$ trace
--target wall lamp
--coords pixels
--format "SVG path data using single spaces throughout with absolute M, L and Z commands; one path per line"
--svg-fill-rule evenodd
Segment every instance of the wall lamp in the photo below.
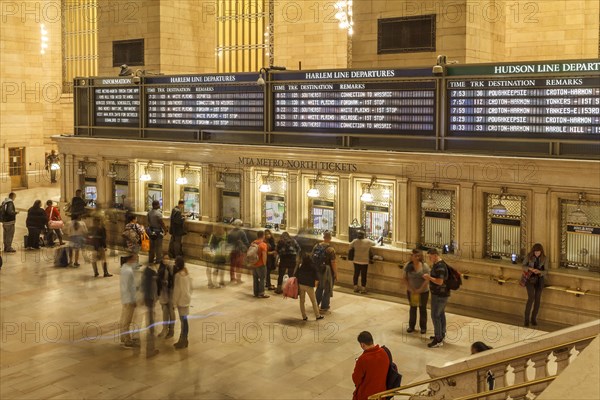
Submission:
M 371 188 L 372 186 L 376 181 L 377 180 L 375 176 L 373 176 L 365 191 L 363 188 L 363 192 L 360 198 L 361 202 L 369 202 L 367 203 L 373 202 L 374 198 L 371 192 Z
M 180 185 L 184 185 L 188 184 L 188 180 L 186 176 L 185 176 L 187 172 L 188 172 L 190 168 L 189 163 L 186 163 L 184 167 L 181 171 L 181 176 L 176 179 L 176 184 Z
M 86 157 L 84 157 L 83 161 L 79 161 L 79 166 L 76 172 L 79 175 L 84 175 L 88 172 L 87 171 L 85 164 L 88 160 L 88 158 Z
M 142 181 L 146 182 L 151 180 L 152 178 L 150 174 L 149 175 L 149 171 L 152 165 L 152 161 L 149 161 L 145 167 L 144 168 L 144 174 L 141 175 L 139 179 Z
M 273 70 L 280 71 L 285 71 L 287 67 L 277 66 L 272 66 L 268 67 L 262 67 L 259 71 L 259 77 L 257 80 L 257 85 L 264 86 L 266 83 L 266 79 L 268 76 L 269 71 Z
M 502 200 L 507 193 L 507 188 L 502 186 L 500 196 L 497 204 L 493 205 L 489 210 L 490 214 L 497 215 L 506 215 L 508 212 L 507 208 L 502 204 Z
M 115 163 L 114 163 L 110 165 L 110 169 L 109 170 L 106 174 L 107 177 L 110 178 L 116 178 L 117 176 L 117 172 L 115 169 Z
M 320 196 L 320 192 L 318 188 L 316 188 L 317 183 L 321 180 L 321 174 L 322 173 L 318 172 L 315 178 L 315 180 L 311 182 L 311 186 L 309 190 L 307 191 L 306 195 L 311 198 L 315 198 Z
M 224 168 L 226 169 L 222 172 L 221 173 L 219 181 L 216 182 L 215 187 L 218 189 L 223 189 L 226 187 L 225 180 L 225 175 L 228 171 L 228 168 Z
M 259 191 L 263 193 L 270 193 L 272 190 L 270 183 L 271 178 L 273 174 L 273 170 L 271 169 L 270 168 L 267 174 L 263 179 L 263 183 L 259 186 Z
M 585 198 L 586 194 L 585 192 L 579 192 L 578 197 L 577 208 L 568 214 L 568 221 L 573 223 L 580 224 L 584 224 L 588 223 L 588 218 L 584 211 L 581 209 L 582 205 L 586 202 Z

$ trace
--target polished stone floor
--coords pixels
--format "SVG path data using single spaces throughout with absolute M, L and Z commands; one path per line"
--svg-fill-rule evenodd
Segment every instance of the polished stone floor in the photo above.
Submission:
M 531 332 L 511 325 L 448 313 L 448 337 L 443 348 L 427 349 L 428 336 L 432 334 L 431 322 L 427 335 L 407 334 L 408 306 L 372 296 L 337 291 L 332 300 L 332 310 L 318 323 L 309 311 L 309 322 L 302 321 L 297 301 L 275 296 L 267 299 L 257 299 L 252 296 L 251 278 L 246 275 L 244 284 L 209 290 L 204 266 L 191 262 L 188 267 L 192 275 L 194 288 L 190 321 L 190 346 L 184 350 L 174 350 L 174 339 L 157 339 L 159 355 L 146 360 L 143 331 L 141 350 L 125 349 L 119 345 L 117 324 L 120 314 L 118 253 L 111 256 L 109 269 L 116 275 L 110 278 L 94 278 L 90 264 L 83 261 L 80 268 L 54 268 L 52 250 L 26 251 L 19 246 L 16 254 L 4 254 L 4 265 L 0 273 L 0 397 L 4 399 L 350 399 L 353 391 L 351 375 L 356 357 L 362 352 L 355 339 L 361 330 L 371 330 L 377 343 L 387 345 L 392 352 L 406 383 L 427 378 L 425 368 L 428 363 L 442 363 L 468 356 L 470 343 L 479 339 L 497 348 L 532 336 Z M 38 193 L 58 199 L 56 187 L 18 192 L 17 207 L 26 210 Z M 19 216 L 15 245 L 21 245 L 24 232 L 24 212 Z M 177 322 L 176 337 L 180 326 Z

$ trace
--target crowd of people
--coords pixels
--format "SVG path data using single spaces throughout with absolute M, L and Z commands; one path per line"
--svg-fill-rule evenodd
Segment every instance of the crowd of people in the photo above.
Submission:
M 122 235 L 127 255 L 121 259 L 120 286 L 122 308 L 120 322 L 120 339 L 123 346 L 129 348 L 140 347 L 139 334 L 133 323 L 136 306 L 145 306 L 147 339 L 146 356 L 152 357 L 159 353 L 155 345 L 155 326 L 163 326 L 158 338 L 170 339 L 175 335 L 176 313 L 180 321 L 180 336 L 174 347 L 179 350 L 188 347 L 189 324 L 188 319 L 191 302 L 192 282 L 183 257 L 182 237 L 186 234 L 182 200 L 173 208 L 167 228 L 158 201 L 154 201 L 147 216 L 148 226 L 139 225 L 136 214 L 128 213 Z M 287 279 L 297 279 L 300 313 L 303 320 L 308 320 L 305 304 L 308 295 L 316 321 L 322 319 L 330 308 L 334 285 L 338 278 L 337 256 L 330 231 L 323 232 L 323 239 L 310 248 L 301 245 L 287 232 L 283 232 L 277 241 L 269 229 L 256 231 L 256 240 L 248 239 L 241 220 L 235 219 L 228 232 L 221 226 L 216 226 L 207 241 L 204 250 L 208 288 L 215 289 L 242 283 L 242 268 L 250 269 L 253 280 L 253 297 L 260 299 L 269 299 L 268 290 L 282 295 Z M 39 249 L 40 245 L 53 246 L 63 246 L 63 228 L 68 235 L 67 266 L 80 267 L 80 252 L 86 245 L 91 251 L 91 261 L 94 277 L 99 276 L 99 263 L 104 277 L 110 277 L 106 258 L 107 238 L 104 216 L 99 206 L 91 216 L 92 224 L 89 228 L 82 218 L 87 212 L 82 192 L 78 190 L 67 208 L 71 218 L 66 224 L 53 200 L 48 200 L 44 209 L 39 199 L 27 211 L 26 225 L 28 232 L 25 242 L 26 249 Z M 434 333 L 428 348 L 443 347 L 446 331 L 445 309 L 451 292 L 446 284 L 449 277 L 449 268 L 436 248 L 427 249 L 428 264 L 421 250 L 412 249 L 410 261 L 402 268 L 409 306 L 408 334 L 418 331 L 425 335 L 428 326 L 427 307 L 429 300 Z M 372 335 L 366 331 L 359 334 L 358 341 L 364 352 L 358 359 L 352 378 L 356 387 L 353 399 L 365 399 L 372 394 L 386 390 L 386 377 L 392 364 L 390 351 L 374 344 Z M 525 311 L 524 326 L 536 325 L 545 274 L 546 257 L 542 244 L 535 244 L 525 258 L 523 264 L 524 285 L 528 295 Z M 372 260 L 371 248 L 377 244 L 367 238 L 364 231 L 359 231 L 357 238 L 350 243 L 349 258 L 354 264 L 353 284 L 355 293 L 366 293 L 368 267 Z M 11 192 L 0 207 L 4 236 L 4 252 L 12 253 L 16 217 L 18 213 L 15 204 L 16 194 Z M 148 264 L 140 271 L 139 252 L 148 250 Z M 490 349 L 485 343 L 475 342 L 471 349 L 472 354 Z M 167 254 L 163 254 L 163 237 L 171 235 Z M 155 306 L 160 303 L 162 318 L 157 324 L 155 320 Z M 137 270 L 141 272 L 139 282 L 135 279 Z M 224 281 L 229 268 L 229 282 Z M 277 284 L 272 284 L 271 273 Z M 491 374 L 490 388 L 494 379 Z

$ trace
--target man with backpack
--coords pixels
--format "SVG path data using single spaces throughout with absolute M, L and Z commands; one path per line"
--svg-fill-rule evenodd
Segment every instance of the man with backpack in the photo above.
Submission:
M 356 388 L 353 394 L 353 400 L 368 400 L 369 396 L 387 390 L 387 380 L 388 370 L 390 366 L 390 359 L 384 348 L 374 344 L 373 336 L 369 331 L 364 331 L 359 334 L 357 339 L 363 352 L 357 359 L 353 373 L 352 378 Z
M 431 281 L 430 289 L 431 297 L 431 316 L 434 328 L 434 336 L 430 338 L 433 340 L 428 345 L 429 348 L 442 347 L 444 338 L 446 333 L 446 325 L 445 308 L 450 295 L 450 291 L 446 284 L 449 274 L 447 265 L 443 259 L 441 258 L 437 249 L 432 248 L 427 251 L 431 267 L 431 274 L 423 274 L 423 279 Z
M 264 240 L 264 231 L 257 231 L 257 239 L 251 243 L 248 249 L 246 257 L 249 264 L 253 269 L 253 285 L 254 297 L 261 298 L 269 298 L 270 296 L 265 294 L 265 289 L 266 271 L 268 247 Z
M 316 292 L 316 298 L 322 312 L 329 310 L 330 306 L 330 299 L 333 294 L 333 287 L 334 283 L 337 279 L 336 254 L 335 249 L 330 244 L 332 237 L 331 232 L 325 231 L 323 234 L 323 242 L 316 244 L 313 248 L 311 255 L 312 262 L 317 271 L 318 280 L 318 284 Z
M 15 208 L 14 201 L 17 195 L 12 191 L 7 198 L 3 201 L 0 207 L 0 222 L 2 222 L 3 228 L 3 232 L 4 240 L 3 238 L 4 251 L 7 253 L 13 253 L 17 251 L 12 247 L 12 242 L 14 237 L 15 229 L 16 216 L 18 213 Z

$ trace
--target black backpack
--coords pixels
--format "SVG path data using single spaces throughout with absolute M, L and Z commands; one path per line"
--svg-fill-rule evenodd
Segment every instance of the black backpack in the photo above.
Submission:
M 387 374 L 386 381 L 386 389 L 388 390 L 397 388 L 401 386 L 402 375 L 398 371 L 397 365 L 393 361 L 392 355 L 390 350 L 386 346 L 382 346 L 389 358 L 390 362 Z
M 447 266 L 448 273 L 448 277 L 445 283 L 448 290 L 458 290 L 462 284 L 462 280 L 460 272 L 450 266 L 446 264 Z
M 3 202 L 0 206 L 0 222 L 5 222 L 7 207 L 8 202 Z
M 316 268 L 317 272 L 321 275 L 325 274 L 327 265 L 327 257 L 328 259 L 327 250 L 329 245 L 321 243 L 315 246 L 312 252 L 311 257 L 312 265 Z

